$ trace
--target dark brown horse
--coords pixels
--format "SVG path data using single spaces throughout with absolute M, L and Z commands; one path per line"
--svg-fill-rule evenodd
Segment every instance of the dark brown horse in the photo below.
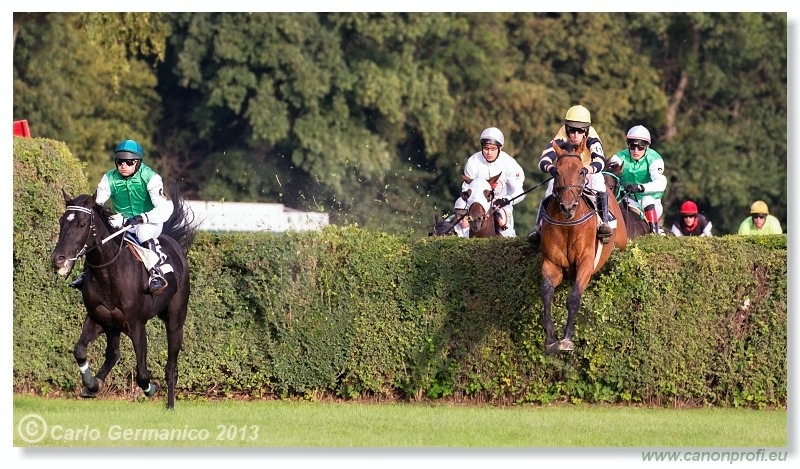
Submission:
M 131 339 L 136 357 L 136 382 L 149 398 L 158 391 L 158 385 L 150 380 L 150 374 L 147 368 L 147 350 L 146 323 L 157 315 L 166 326 L 168 352 L 165 373 L 168 387 L 167 408 L 174 408 L 178 355 L 183 343 L 183 330 L 190 291 L 189 270 L 186 254 L 195 234 L 195 227 L 187 217 L 189 212 L 174 183 L 169 193 L 174 205 L 173 215 L 164 223 L 159 241 L 173 271 L 165 274 L 168 286 L 158 297 L 147 292 L 149 272 L 133 253 L 129 240 L 124 240 L 122 235 L 112 236 L 113 231 L 108 221 L 111 213 L 95 202 L 95 195 L 81 195 L 72 200 L 65 193 L 66 210 L 60 220 L 59 238 L 50 260 L 60 276 L 68 275 L 77 259 L 85 255 L 86 275 L 82 289 L 83 302 L 87 311 L 80 336 L 74 348 L 74 356 L 77 361 L 84 387 L 81 392 L 81 397 L 94 397 L 100 390 L 106 377 L 119 358 L 120 333 L 124 333 Z M 106 336 L 105 360 L 95 376 L 92 375 L 87 358 L 87 348 L 103 332 Z
M 482 238 L 500 236 L 495 213 L 497 209 L 492 204 L 495 198 L 493 187 L 501 175 L 499 174 L 487 179 L 477 178 L 473 180 L 463 174 L 462 177 L 469 187 L 462 191 L 462 196 L 466 202 L 467 217 L 470 227 L 469 238 Z
M 572 338 L 574 332 L 576 315 L 580 307 L 581 297 L 591 278 L 608 260 L 615 245 L 624 250 L 627 240 L 619 208 L 614 197 L 608 197 L 610 211 L 618 220 L 609 243 L 602 243 L 596 236 L 598 216 L 583 191 L 588 171 L 579 156 L 586 149 L 584 140 L 578 147 L 564 150 L 554 143 L 556 174 L 554 178 L 553 195 L 546 207 L 541 226 L 542 281 L 541 292 L 543 303 L 543 325 L 545 332 L 545 350 L 547 354 L 555 354 L 561 351 L 570 351 L 574 349 Z M 568 314 L 563 339 L 559 341 L 555 338 L 551 310 L 555 289 L 566 276 L 574 281 L 567 302 Z
M 630 240 L 650 233 L 650 227 L 644 216 L 642 209 L 639 207 L 631 205 L 621 184 L 622 165 L 614 164 L 608 164 L 603 174 L 609 197 L 613 196 L 617 201 L 626 227 L 627 238 Z

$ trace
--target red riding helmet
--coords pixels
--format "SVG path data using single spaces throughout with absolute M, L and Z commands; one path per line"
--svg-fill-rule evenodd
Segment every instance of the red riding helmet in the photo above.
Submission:
M 683 215 L 696 215 L 698 212 L 698 208 L 695 202 L 688 200 L 683 203 L 680 208 L 680 213 Z

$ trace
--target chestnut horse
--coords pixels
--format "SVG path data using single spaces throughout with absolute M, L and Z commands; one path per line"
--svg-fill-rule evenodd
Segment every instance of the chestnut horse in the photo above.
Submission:
M 561 149 L 554 141 L 553 148 L 556 153 L 553 195 L 547 204 L 540 229 L 541 235 L 542 274 L 541 294 L 543 303 L 543 325 L 545 332 L 545 350 L 548 355 L 575 349 L 572 341 L 577 313 L 580 307 L 581 297 L 593 274 L 603 266 L 610 256 L 614 246 L 624 249 L 627 242 L 626 231 L 616 199 L 612 195 L 608 197 L 609 211 L 616 219 L 616 226 L 613 231 L 610 242 L 604 243 L 596 237 L 598 217 L 584 192 L 588 170 L 584 165 L 580 156 L 586 149 L 585 138 L 577 148 Z M 563 339 L 559 341 L 555 339 L 551 309 L 555 289 L 565 277 L 573 280 L 573 285 L 567 300 L 568 314 Z

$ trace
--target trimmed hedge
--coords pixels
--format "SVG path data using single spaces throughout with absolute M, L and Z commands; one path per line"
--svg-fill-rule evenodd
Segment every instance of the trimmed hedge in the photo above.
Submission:
M 447 399 L 508 403 L 570 401 L 753 407 L 785 407 L 787 395 L 787 236 L 694 238 L 644 237 L 616 252 L 586 290 L 576 328 L 576 352 L 551 358 L 544 355 L 540 295 L 540 257 L 521 239 L 407 238 L 350 227 L 330 226 L 319 232 L 199 234 L 189 254 L 192 271 L 192 292 L 179 367 L 179 393 L 184 397 L 228 396 L 269 397 Z M 76 392 L 80 380 L 71 353 L 85 313 L 78 292 L 56 277 L 49 264 L 49 252 L 56 243 L 57 220 L 63 210 L 60 186 L 74 194 L 87 189 L 78 165 L 62 144 L 41 139 L 15 139 L 14 390 L 47 393 Z M 122 340 L 122 357 L 106 382 L 115 392 L 134 392 L 134 360 L 129 340 Z M 160 379 L 166 359 L 166 340 L 161 322 L 149 322 L 149 368 Z M 563 330 L 568 283 L 557 289 L 554 317 Z M 92 347 L 90 358 L 96 371 L 104 346 L 103 337 Z

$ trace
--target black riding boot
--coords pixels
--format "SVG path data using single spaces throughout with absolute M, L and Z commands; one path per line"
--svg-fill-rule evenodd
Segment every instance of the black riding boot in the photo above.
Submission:
M 597 233 L 597 238 L 609 238 L 612 234 L 612 230 L 608 223 L 609 217 L 608 194 L 605 192 L 597 192 L 597 197 L 598 207 L 603 222 L 598 226 Z
M 146 247 L 155 253 L 159 256 L 159 260 L 153 268 L 151 268 L 148 288 L 150 293 L 157 295 L 161 294 L 168 284 L 159 267 L 165 263 L 166 257 L 161 250 L 160 244 L 157 239 L 153 239 L 146 241 Z
M 660 234 L 660 229 L 658 223 L 649 223 L 651 233 L 656 234 Z
M 545 202 L 549 196 L 544 198 L 540 203 L 535 224 L 534 230 L 529 233 L 527 237 L 528 241 L 535 247 L 539 245 L 541 237 L 539 231 L 544 212 L 546 206 Z
M 82 288 L 84 284 L 85 274 L 85 270 L 80 272 L 76 278 L 69 284 L 70 287 L 78 289 L 82 289 Z

